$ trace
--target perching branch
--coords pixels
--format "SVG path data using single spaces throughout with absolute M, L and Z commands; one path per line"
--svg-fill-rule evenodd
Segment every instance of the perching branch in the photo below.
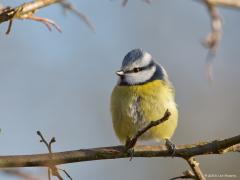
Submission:
M 196 144 L 184 145 L 177 145 L 174 154 L 164 145 L 156 146 L 135 146 L 138 139 L 141 136 L 153 127 L 154 127 L 168 120 L 170 113 L 167 109 L 164 115 L 161 119 L 155 121 L 151 121 L 148 125 L 143 128 L 139 130 L 133 138 L 129 140 L 129 143 L 124 146 L 118 146 L 97 148 L 89 149 L 84 149 L 72 151 L 68 151 L 55 153 L 52 152 L 52 144 L 56 142 L 54 137 L 48 142 L 43 136 L 41 132 L 37 130 L 37 133 L 41 138 L 40 142 L 44 143 L 48 149 L 49 153 L 47 154 L 26 155 L 6 156 L 0 156 L 0 168 L 25 167 L 42 166 L 48 168 L 48 174 L 49 180 L 51 179 L 51 175 L 56 176 L 60 180 L 64 179 L 60 176 L 59 170 L 63 171 L 70 179 L 72 179 L 70 175 L 64 170 L 56 168 L 56 165 L 63 164 L 86 161 L 109 159 L 140 157 L 180 157 L 186 160 L 192 169 L 193 173 L 189 171 L 184 172 L 184 176 L 180 176 L 172 179 L 183 178 L 192 178 L 200 180 L 205 180 L 205 179 L 197 161 L 196 161 L 194 157 L 200 155 L 217 154 L 221 154 L 229 152 L 240 152 L 240 135 L 230 138 L 222 140 L 217 140 L 210 142 L 201 142 Z M 129 149 L 134 147 L 134 154 L 125 150 Z
M 28 167 L 43 166 L 47 167 L 52 164 L 55 165 L 86 161 L 100 160 L 107 159 L 128 158 L 131 156 L 125 151 L 125 146 L 120 146 L 102 147 L 98 148 L 84 149 L 69 151 L 62 152 L 52 153 L 52 158 L 50 159 L 48 154 L 23 155 L 9 156 L 0 156 L 0 168 L 19 167 Z M 220 154 L 232 152 L 240 152 L 240 135 L 226 139 L 210 141 L 201 142 L 194 144 L 176 145 L 176 151 L 174 157 L 188 158 L 194 156 L 214 154 Z M 172 157 L 172 154 L 168 150 L 165 145 L 154 146 L 138 145 L 135 148 L 134 157 Z
M 199 163 L 195 160 L 195 156 L 201 155 L 216 154 L 221 154 L 229 152 L 240 152 L 240 135 L 230 138 L 222 140 L 217 140 L 210 142 L 203 142 L 195 144 L 185 145 L 177 145 L 174 154 L 164 145 L 156 146 L 135 146 L 138 139 L 141 136 L 153 127 L 154 127 L 168 120 L 170 113 L 167 109 L 164 115 L 161 119 L 155 121 L 151 121 L 147 126 L 139 130 L 133 138 L 129 140 L 128 144 L 124 146 L 118 146 L 97 148 L 53 153 L 51 145 L 55 142 L 55 138 L 51 138 L 51 139 L 48 143 L 43 136 L 39 130 L 37 133 L 41 138 L 40 142 L 44 143 L 47 147 L 49 152 L 48 154 L 24 155 L 10 156 L 0 156 L 0 168 L 41 166 L 48 167 L 48 174 L 49 180 L 51 179 L 51 175 L 58 177 L 59 180 L 63 179 L 60 174 L 58 170 L 62 171 L 71 179 L 70 175 L 64 170 L 58 169 L 55 165 L 63 164 L 86 161 L 109 159 L 140 157 L 180 157 L 186 160 L 192 169 L 193 173 L 189 171 L 185 171 L 184 176 L 180 176 L 172 179 L 182 178 L 183 177 L 188 178 L 192 178 L 200 180 L 206 180 L 199 166 Z M 127 150 L 134 147 L 134 153 L 128 152 Z
M 154 127 L 168 120 L 170 113 L 167 109 L 164 115 L 161 119 L 155 121 L 151 121 L 147 126 L 137 131 L 136 135 L 124 146 L 118 146 L 97 148 L 53 153 L 51 145 L 55 142 L 55 138 L 51 138 L 51 139 L 48 143 L 43 136 L 39 130 L 37 133 L 41 138 L 40 142 L 44 143 L 48 149 L 49 153 L 47 154 L 26 155 L 8 156 L 0 156 L 0 168 L 41 166 L 48 167 L 48 176 L 49 180 L 51 179 L 51 175 L 56 176 L 59 180 L 63 179 L 60 174 L 56 165 L 70 163 L 86 161 L 109 159 L 140 157 L 180 157 L 186 160 L 192 169 L 193 173 L 189 171 L 185 171 L 184 176 L 179 176 L 179 178 L 185 177 L 192 178 L 200 180 L 206 180 L 199 166 L 199 164 L 194 157 L 200 155 L 217 154 L 221 154 L 229 152 L 240 152 L 240 135 L 230 138 L 222 140 L 217 140 L 210 142 L 203 142 L 195 144 L 185 145 L 177 145 L 174 154 L 164 145 L 156 146 L 135 146 L 138 139 L 141 136 L 153 127 Z M 127 150 L 134 147 L 134 152 L 133 154 Z M 62 170 L 67 176 L 71 179 L 70 175 L 64 170 Z M 177 179 L 177 177 L 172 179 Z

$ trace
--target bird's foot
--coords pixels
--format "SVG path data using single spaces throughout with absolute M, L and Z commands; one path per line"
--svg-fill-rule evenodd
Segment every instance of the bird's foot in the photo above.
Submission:
M 167 148 L 171 154 L 172 158 L 173 158 L 176 152 L 176 148 L 175 144 L 168 139 L 166 139 L 166 143 L 165 144 Z
M 129 148 L 127 152 L 130 156 L 129 162 L 130 160 L 131 162 L 134 156 L 134 148 L 130 148 L 130 150 Z
M 127 137 L 125 145 L 125 152 L 130 155 L 130 157 L 129 161 L 131 161 L 133 159 L 134 153 L 134 148 L 135 144 L 132 140 L 131 138 Z

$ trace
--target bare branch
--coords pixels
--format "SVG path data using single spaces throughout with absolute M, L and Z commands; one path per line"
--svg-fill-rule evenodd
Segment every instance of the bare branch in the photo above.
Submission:
M 36 0 L 34 1 L 28 2 L 14 8 L 9 7 L 1 8 L 0 11 L 0 24 L 4 22 L 9 21 L 9 25 L 6 34 L 9 34 L 12 26 L 12 21 L 16 19 L 24 19 L 36 21 L 43 23 L 49 30 L 53 29 L 50 27 L 54 27 L 56 29 L 60 32 L 61 32 L 61 30 L 59 26 L 53 21 L 46 18 L 39 17 L 35 16 L 36 11 L 47 6 L 49 6 L 57 3 L 61 5 L 66 9 L 73 12 L 79 17 L 80 17 L 82 21 L 86 23 L 86 24 L 90 29 L 94 31 L 95 29 L 89 18 L 76 9 L 73 5 L 69 3 L 64 0 Z
M 215 54 L 219 45 L 220 39 L 221 41 L 222 31 L 222 20 L 219 14 L 216 6 L 209 3 L 209 0 L 204 0 L 205 3 L 208 9 L 210 16 L 212 20 L 212 31 L 207 37 L 204 44 Z
M 203 174 L 200 168 L 199 164 L 194 157 L 189 157 L 191 158 L 187 158 L 186 161 L 187 161 L 189 165 L 192 169 L 195 175 L 195 179 L 200 180 L 206 180 L 206 179 Z
M 29 2 L 28 2 L 14 8 L 7 7 L 2 9 L 0 12 L 0 23 L 2 23 L 6 21 L 12 20 L 14 18 L 20 18 L 25 15 L 31 13 L 31 14 L 36 12 L 35 11 L 44 7 L 63 1 L 64 0 L 37 0 Z
M 51 180 L 51 175 L 56 177 L 60 180 L 64 180 L 63 179 L 58 170 L 59 170 L 63 171 L 68 178 L 71 179 L 72 179 L 70 175 L 64 170 L 63 169 L 59 169 L 53 164 L 49 164 L 48 167 L 48 179 Z M 39 135 L 41 139 L 40 142 L 44 143 L 47 148 L 49 152 L 49 159 L 52 159 L 52 144 L 56 142 L 55 136 L 54 138 L 53 136 L 49 142 L 46 141 L 46 140 L 43 136 L 41 132 L 39 131 L 37 131 L 37 135 Z
M 113 146 L 111 147 L 105 147 L 89 149 L 82 149 L 78 150 L 53 153 L 52 154 L 51 158 L 49 158 L 49 154 L 22 155 L 10 156 L 0 156 L 0 168 L 7 167 L 25 167 L 42 166 L 47 167 L 50 165 L 54 165 L 65 164 L 69 163 L 87 161 L 109 159 L 124 158 L 128 158 L 131 156 L 125 152 L 125 146 Z M 176 147 L 176 151 L 173 157 L 179 157 L 186 158 L 194 156 L 202 155 L 215 154 L 220 154 L 230 152 L 240 152 L 240 135 L 222 140 L 216 140 L 208 142 L 202 142 L 194 144 L 178 145 Z M 172 157 L 172 154 L 168 150 L 164 144 L 159 146 L 135 146 L 134 157 Z
M 234 8 L 240 8 L 240 0 L 206 0 L 211 4 L 216 6 L 220 6 Z
M 13 20 L 9 20 L 9 23 L 8 28 L 6 32 L 7 36 L 11 31 L 12 25 L 13 24 Z
M 76 9 L 71 3 L 64 1 L 63 0 L 60 4 L 64 7 L 63 8 L 72 12 L 78 16 L 93 32 L 95 32 L 95 28 L 93 24 L 90 20 L 89 17 L 88 17 Z
M 207 78 L 210 83 L 212 83 L 213 79 L 213 70 L 212 66 L 214 58 L 215 55 L 217 51 L 221 40 L 222 34 L 222 29 L 223 23 L 222 25 L 222 20 L 221 16 L 220 16 L 216 5 L 211 3 L 209 0 L 202 0 L 202 1 L 206 6 L 208 10 L 209 14 L 211 18 L 211 31 L 208 35 L 203 42 L 203 45 L 209 49 L 209 51 L 206 58 L 206 70 Z
M 50 31 L 52 31 L 52 27 L 54 27 L 57 31 L 61 33 L 62 32 L 60 26 L 59 26 L 53 21 L 49 19 L 45 18 L 38 17 L 36 16 L 31 16 L 33 15 L 24 17 L 20 18 L 22 19 L 26 19 L 35 21 L 43 23 L 48 29 Z
M 65 170 L 63 169 L 57 168 L 60 170 L 64 172 L 67 177 L 71 180 L 73 180 L 69 173 Z

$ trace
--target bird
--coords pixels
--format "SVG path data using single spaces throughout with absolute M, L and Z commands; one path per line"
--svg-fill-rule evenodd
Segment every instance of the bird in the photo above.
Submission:
M 110 103 L 110 107 L 112 118 L 113 128 L 116 135 L 122 144 L 125 144 L 131 138 L 141 129 L 148 125 L 152 121 L 158 120 L 163 117 L 166 111 L 170 111 L 170 116 L 168 120 L 150 129 L 141 136 L 139 138 L 140 141 L 160 141 L 165 140 L 166 145 L 170 150 L 174 151 L 175 147 L 171 140 L 178 123 L 178 111 L 175 99 L 175 91 L 166 71 L 159 63 L 154 60 L 151 54 L 141 49 L 134 49 L 127 53 L 122 62 L 122 65 L 120 70 L 116 72 L 118 79 L 117 83 L 112 91 Z

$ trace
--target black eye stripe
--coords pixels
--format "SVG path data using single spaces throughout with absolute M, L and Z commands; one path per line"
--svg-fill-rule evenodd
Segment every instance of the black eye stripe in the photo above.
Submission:
M 150 64 L 144 67 L 141 67 L 135 68 L 131 70 L 126 71 L 124 72 L 125 74 L 128 73 L 136 73 L 140 71 L 142 71 L 147 69 L 151 69 L 150 68 L 155 65 L 154 64 L 153 60 Z

